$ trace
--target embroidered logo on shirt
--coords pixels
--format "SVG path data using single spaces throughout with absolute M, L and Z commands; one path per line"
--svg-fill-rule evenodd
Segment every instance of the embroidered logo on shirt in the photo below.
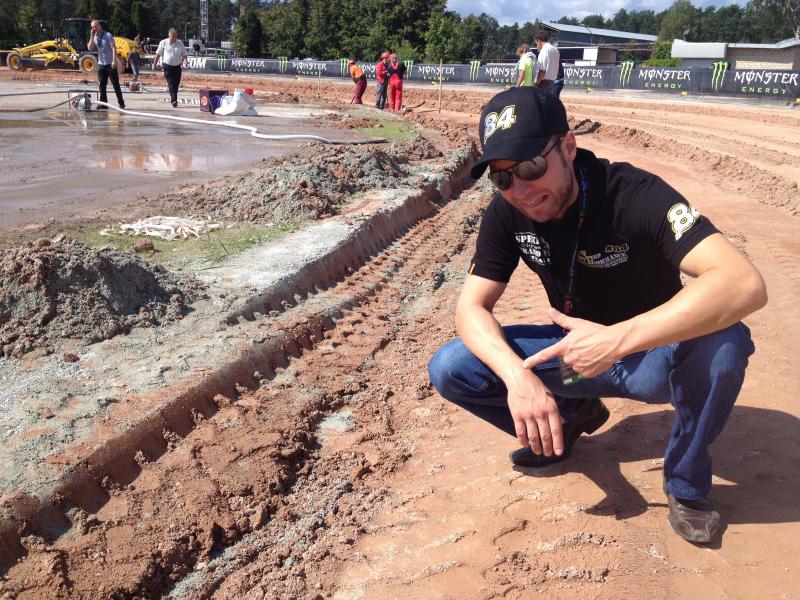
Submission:
M 522 254 L 528 257 L 534 262 L 540 265 L 551 264 L 551 254 L 549 245 L 546 240 L 534 233 L 523 232 L 515 234 L 515 239 Z
M 672 230 L 675 234 L 675 240 L 678 241 L 694 224 L 701 214 L 693 207 L 685 203 L 676 203 L 671 207 L 667 213 L 667 219 L 671 226 Z
M 577 262 L 587 267 L 604 269 L 614 267 L 628 262 L 629 258 L 628 251 L 631 248 L 627 242 L 622 244 L 609 244 L 604 247 L 604 251 L 588 255 L 585 250 L 580 250 L 577 257 Z

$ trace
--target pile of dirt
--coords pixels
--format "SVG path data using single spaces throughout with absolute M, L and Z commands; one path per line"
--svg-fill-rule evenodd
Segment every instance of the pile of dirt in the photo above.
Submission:
M 181 280 L 160 266 L 148 264 L 132 254 L 104 248 L 96 249 L 62 235 L 51 239 L 40 239 L 6 251 L 0 261 L 0 356 L 19 357 L 33 350 L 52 351 L 59 341 L 66 338 L 95 342 L 110 338 L 138 326 L 146 327 L 180 319 L 187 304 L 197 297 L 202 285 L 192 280 Z
M 292 157 L 269 160 L 257 171 L 227 178 L 223 181 L 188 189 L 172 196 L 171 200 L 184 211 L 188 207 L 196 213 L 227 221 L 247 221 L 255 223 L 281 223 L 323 218 L 337 214 L 340 206 L 352 194 L 370 190 L 392 188 L 409 185 L 413 172 L 410 163 L 440 157 L 442 153 L 426 138 L 418 136 L 412 140 L 384 145 L 368 145 L 357 147 L 334 146 L 311 158 Z
M 356 118 L 338 113 L 331 113 L 314 117 L 308 120 L 313 126 L 322 127 L 335 127 L 344 129 L 373 128 L 378 127 L 379 123 L 378 119 L 360 117 Z

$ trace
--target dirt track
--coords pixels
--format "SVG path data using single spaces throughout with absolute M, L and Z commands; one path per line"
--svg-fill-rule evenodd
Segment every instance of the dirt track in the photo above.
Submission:
M 770 293 L 770 305 L 747 320 L 758 346 L 741 396 L 727 428 L 715 446 L 714 496 L 730 524 L 719 547 L 704 550 L 681 541 L 668 529 L 659 465 L 672 417 L 670 408 L 609 399 L 613 419 L 597 434 L 582 439 L 570 461 L 538 473 L 512 470 L 506 456 L 516 442 L 438 398 L 428 384 L 425 366 L 436 347 L 453 336 L 452 313 L 488 192 L 484 183 L 474 186 L 323 294 L 352 295 L 360 300 L 323 336 L 293 350 L 296 356 L 256 390 L 241 390 L 238 398 L 218 398 L 213 410 L 195 416 L 195 426 L 184 436 L 165 430 L 164 454 L 137 456 L 137 474 L 130 483 L 103 481 L 109 499 L 95 515 L 73 511 L 67 533 L 48 544 L 34 534 L 23 539 L 29 555 L 0 580 L 0 597 L 157 597 L 171 593 L 178 598 L 526 598 L 530 597 L 657 598 L 794 598 L 799 580 L 792 567 L 800 548 L 800 484 L 792 477 L 800 466 L 800 414 L 795 401 L 800 390 L 794 374 L 800 331 L 794 304 L 800 293 L 798 224 L 800 161 L 800 114 L 789 110 L 566 95 L 565 101 L 581 145 L 613 160 L 627 160 L 661 175 L 715 222 L 762 270 Z M 444 118 L 425 109 L 438 99 L 433 90 L 408 88 L 408 105 L 425 104 L 407 117 L 458 138 L 471 131 L 487 94 L 465 91 L 446 98 Z M 531 274 L 519 271 L 497 309 L 502 322 L 542 321 L 546 301 Z M 314 97 L 316 84 L 258 81 L 254 87 Z M 348 101 L 350 86 L 331 86 L 325 100 Z

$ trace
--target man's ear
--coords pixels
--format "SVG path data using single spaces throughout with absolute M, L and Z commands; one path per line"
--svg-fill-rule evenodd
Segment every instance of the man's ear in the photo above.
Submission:
M 575 136 L 572 131 L 568 131 L 568 132 L 564 134 L 561 144 L 564 154 L 570 163 L 574 160 L 577 150 L 577 144 Z

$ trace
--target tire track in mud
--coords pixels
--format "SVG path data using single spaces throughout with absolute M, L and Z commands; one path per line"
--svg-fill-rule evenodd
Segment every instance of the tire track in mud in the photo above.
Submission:
M 800 214 L 800 192 L 798 184 L 761 167 L 744 153 L 742 158 L 707 150 L 702 146 L 685 142 L 653 132 L 639 124 L 635 127 L 600 121 L 571 114 L 572 126 L 579 135 L 591 135 L 613 143 L 657 153 L 669 159 L 677 159 L 689 165 L 691 169 L 714 181 L 719 187 L 761 203 L 782 208 L 794 217 Z
M 773 142 L 767 137 L 757 139 L 742 135 L 741 131 L 736 129 L 736 122 L 724 120 L 719 127 L 708 124 L 698 124 L 688 121 L 675 121 L 666 117 L 672 113 L 638 113 L 631 111 L 624 112 L 606 108 L 592 107 L 590 119 L 610 124 L 620 124 L 630 127 L 657 131 L 660 135 L 667 135 L 686 139 L 694 144 L 708 146 L 712 149 L 728 155 L 743 155 L 742 149 L 747 147 L 747 156 L 754 162 L 767 169 L 774 165 L 800 166 L 800 119 L 794 126 L 796 133 L 795 138 L 779 139 Z M 579 111 L 571 110 L 569 114 L 582 118 L 588 118 L 588 114 L 583 114 Z M 772 127 L 765 135 L 775 133 L 776 128 Z M 709 134 L 709 129 L 715 132 Z
M 175 597 L 198 598 L 214 594 L 237 597 L 249 589 L 273 598 L 300 597 L 308 590 L 309 575 L 346 559 L 351 546 L 386 493 L 380 487 L 381 476 L 394 470 L 412 451 L 403 439 L 395 439 L 391 398 L 396 394 L 429 395 L 424 369 L 397 379 L 387 378 L 375 356 L 392 343 L 410 343 L 403 332 L 404 310 L 417 295 L 430 293 L 457 276 L 447 266 L 452 255 L 462 252 L 483 211 L 475 201 L 461 201 L 449 203 L 356 271 L 309 302 L 287 310 L 277 321 L 258 316 L 265 329 L 282 327 L 289 322 L 302 322 L 310 304 L 343 296 L 352 298 L 351 310 L 344 310 L 333 329 L 303 338 L 287 351 L 296 358 L 276 367 L 276 373 L 253 393 L 240 387 L 238 398 L 215 397 L 213 410 L 205 414 L 193 412 L 195 427 L 184 437 L 165 429 L 162 434 L 168 450 L 157 458 L 140 451 L 135 457 L 140 473 L 129 485 L 120 485 L 108 477 L 102 483 L 110 499 L 93 515 L 75 507 L 67 514 L 73 526 L 52 544 L 29 532 L 21 539 L 28 555 L 0 581 L 0 592 L 16 598 L 160 597 L 174 588 Z M 354 430 L 337 436 L 318 429 L 321 419 L 335 410 Z M 424 329 L 445 329 L 440 338 L 450 336 L 450 324 L 428 325 Z M 247 567 L 257 558 L 258 568 Z

